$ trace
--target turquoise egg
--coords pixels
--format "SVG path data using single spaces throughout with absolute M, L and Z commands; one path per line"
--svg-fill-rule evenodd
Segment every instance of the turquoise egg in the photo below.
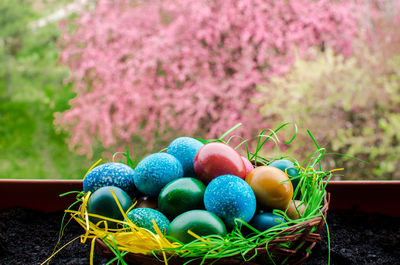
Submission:
M 181 163 L 183 168 L 184 173 L 184 177 L 191 177 L 195 178 L 196 177 L 193 166 L 194 159 L 198 151 L 204 144 L 197 140 L 193 138 L 187 137 L 179 137 L 170 143 L 167 149 L 167 153 L 172 155 L 178 159 Z
M 130 167 L 124 164 L 120 163 L 113 162 L 101 165 L 94 168 L 86 175 L 83 181 L 83 189 L 85 193 L 89 191 L 93 192 L 102 187 L 109 186 L 115 186 L 120 188 L 127 192 L 131 198 L 136 197 L 136 190 L 133 178 L 134 170 Z
M 286 159 L 280 159 L 272 162 L 269 165 L 277 168 L 281 170 L 291 177 L 297 177 L 299 174 L 299 170 L 294 165 L 294 163 Z M 291 179 L 291 181 L 293 186 L 293 190 L 295 190 L 299 182 L 299 178 L 295 179 Z
M 156 153 L 148 156 L 138 163 L 137 167 L 135 169 L 133 177 L 135 185 L 139 191 L 148 196 L 157 196 L 163 187 L 170 182 L 176 179 L 183 177 L 183 168 L 181 164 L 178 159 L 171 155 L 166 153 Z
M 123 190 L 119 187 L 107 186 L 98 189 L 90 195 L 87 206 L 87 212 L 118 220 L 123 220 L 124 218 L 110 190 L 112 190 L 116 197 L 124 212 L 126 212 L 133 204 L 131 197 Z M 95 223 L 99 222 L 101 219 L 93 217 L 90 217 L 90 220 Z M 115 227 L 117 223 L 108 222 L 110 227 Z
M 204 195 L 204 203 L 206 210 L 215 214 L 223 220 L 227 227 L 235 227 L 235 217 L 245 222 L 249 222 L 252 218 L 256 209 L 256 198 L 254 193 L 250 186 L 242 179 L 233 175 L 222 175 L 212 180 L 206 188 Z
M 265 213 L 256 214 L 252 219 L 249 224 L 261 232 L 266 230 L 270 228 L 285 222 L 283 218 L 279 216 L 269 212 L 265 212 Z
M 144 228 L 156 233 L 156 232 L 153 227 L 153 223 L 152 220 L 154 220 L 157 226 L 163 234 L 170 223 L 168 219 L 165 215 L 158 211 L 154 209 L 148 208 L 136 208 L 128 212 L 127 216 L 131 222 L 135 224 L 136 226 Z

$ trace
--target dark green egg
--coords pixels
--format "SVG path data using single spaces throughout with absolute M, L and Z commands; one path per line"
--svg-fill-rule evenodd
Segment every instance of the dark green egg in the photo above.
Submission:
M 199 236 L 216 235 L 225 236 L 227 231 L 225 225 L 219 217 L 212 213 L 204 210 L 192 210 L 187 212 L 183 213 L 175 218 L 170 224 L 167 229 L 167 234 L 168 236 L 186 244 L 196 239 L 196 238 L 187 233 L 188 229 Z
M 90 197 L 88 202 L 87 209 L 88 213 L 95 214 L 119 220 L 123 220 L 124 218 L 110 190 L 113 190 L 117 199 L 123 210 L 125 212 L 133 205 L 132 200 L 128 194 L 125 191 L 118 187 L 110 186 L 105 186 L 95 191 Z M 91 217 L 90 220 L 95 223 L 99 222 L 102 219 Z M 115 227 L 117 223 L 108 222 L 109 227 Z
M 167 216 L 170 220 L 174 218 L 180 214 L 190 210 L 199 209 L 204 209 L 203 196 L 204 196 L 205 186 L 199 179 L 191 178 L 181 178 L 173 181 L 166 185 L 161 191 L 158 197 L 158 209 Z

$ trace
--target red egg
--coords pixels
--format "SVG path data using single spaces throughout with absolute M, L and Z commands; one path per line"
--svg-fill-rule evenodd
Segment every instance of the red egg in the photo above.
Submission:
M 194 162 L 194 169 L 196 176 L 206 184 L 207 184 L 213 179 L 219 176 L 228 174 L 237 176 L 243 179 L 246 177 L 246 169 L 243 161 L 241 157 L 237 151 L 228 145 L 218 142 L 213 142 L 204 145 L 200 148 L 195 157 Z

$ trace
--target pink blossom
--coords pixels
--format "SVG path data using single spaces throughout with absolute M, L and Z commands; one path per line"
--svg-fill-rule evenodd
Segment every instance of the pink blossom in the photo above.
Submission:
M 76 30 L 72 33 L 64 32 L 61 41 L 63 48 L 60 61 L 68 65 L 77 95 L 70 103 L 72 108 L 57 116 L 56 124 L 72 133 L 70 145 L 82 153 L 90 154 L 93 143 L 98 140 L 106 147 L 119 147 L 129 142 L 133 135 L 140 135 L 146 140 L 151 140 L 156 132 L 159 138 L 165 135 L 165 131 L 174 131 L 181 135 L 192 135 L 199 132 L 204 137 L 216 137 L 239 122 L 245 123 L 236 133 L 246 137 L 267 126 L 269 121 L 262 121 L 257 105 L 250 100 L 257 96 L 256 86 L 267 82 L 271 77 L 285 73 L 292 66 L 295 48 L 301 55 L 306 55 L 311 46 L 332 46 L 338 53 L 351 54 L 352 40 L 357 33 L 357 8 L 352 1 L 323 1 L 300 0 L 288 1 L 256 0 L 152 0 L 135 3 L 129 0 L 98 0 L 94 9 L 85 11 L 75 22 Z

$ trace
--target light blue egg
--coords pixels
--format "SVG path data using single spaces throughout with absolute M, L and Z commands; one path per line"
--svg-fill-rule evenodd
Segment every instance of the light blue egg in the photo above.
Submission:
M 133 223 L 137 226 L 147 229 L 153 232 L 154 233 L 156 233 L 155 229 L 153 228 L 153 224 L 152 220 L 154 220 L 160 230 L 160 231 L 164 233 L 165 229 L 169 226 L 170 223 L 168 219 L 165 215 L 158 211 L 154 209 L 148 208 L 135 208 L 128 212 L 127 216 L 132 223 Z
M 235 217 L 246 222 L 250 221 L 254 215 L 256 208 L 256 200 L 254 192 L 248 184 L 242 179 L 233 175 L 222 175 L 212 180 L 206 188 L 204 195 L 204 202 L 206 210 L 211 212 L 221 218 L 228 227 L 232 227 L 235 226 Z
M 135 185 L 139 191 L 148 196 L 158 196 L 159 193 L 164 186 L 173 180 L 183 177 L 183 168 L 181 164 L 178 159 L 171 155 L 166 153 L 156 153 L 148 156 L 138 163 L 133 176 Z
M 172 155 L 178 159 L 181 163 L 183 167 L 184 173 L 184 177 L 191 177 L 196 178 L 193 166 L 194 159 L 198 151 L 204 144 L 197 140 L 193 138 L 187 137 L 179 137 L 170 143 L 167 150 L 167 153 Z
M 84 193 L 89 191 L 93 192 L 102 187 L 109 186 L 115 186 L 120 188 L 127 192 L 131 198 L 135 198 L 137 192 L 135 187 L 133 178 L 134 170 L 130 167 L 124 164 L 114 162 L 101 165 L 94 168 L 88 173 L 84 179 L 83 184 Z

